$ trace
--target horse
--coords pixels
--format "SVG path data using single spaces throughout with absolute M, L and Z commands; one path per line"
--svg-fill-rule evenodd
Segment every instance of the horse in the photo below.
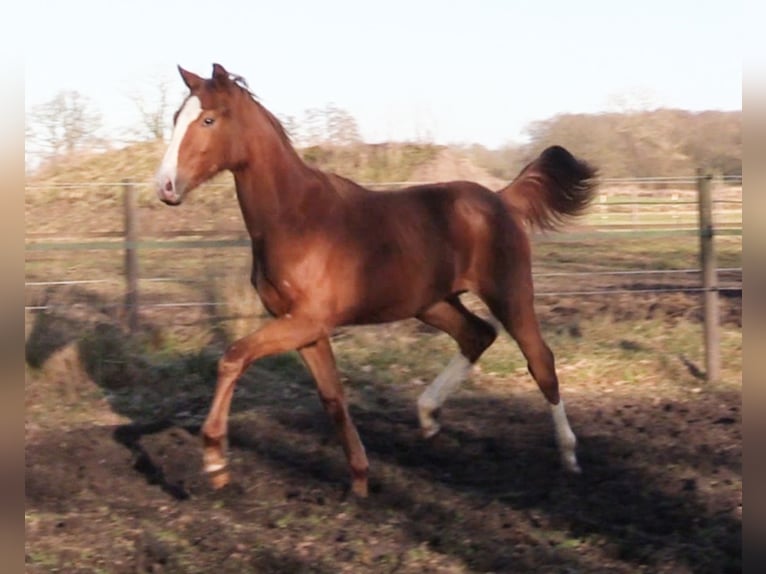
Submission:
M 575 436 L 566 417 L 552 352 L 543 339 L 535 312 L 529 228 L 553 230 L 588 207 L 597 187 L 597 170 L 559 145 L 546 148 L 506 186 L 496 192 L 469 180 L 429 184 L 388 192 L 373 192 L 344 177 L 304 164 L 279 120 L 260 103 L 242 78 L 214 63 L 212 77 L 206 79 L 177 66 L 189 93 L 173 117 L 173 132 L 155 179 L 158 199 L 170 206 L 180 205 L 188 193 L 224 169 L 234 174 L 236 194 L 252 248 L 251 282 L 271 318 L 258 329 L 229 345 L 218 362 L 214 397 L 201 431 L 203 467 L 212 488 L 219 489 L 231 481 L 226 457 L 228 416 L 236 381 L 254 360 L 296 349 L 314 379 L 321 402 L 337 430 L 349 467 L 351 492 L 360 497 L 368 496 L 369 462 L 349 410 L 330 343 L 333 330 L 342 326 L 382 323 L 414 318 L 451 336 L 460 350 L 417 399 L 417 417 L 423 436 L 428 439 L 440 432 L 439 412 L 446 399 L 469 376 L 472 366 L 496 339 L 500 325 L 515 339 L 527 362 L 528 369 L 550 406 L 559 455 L 565 470 L 579 474 Z M 487 321 L 465 307 L 459 296 L 474 292 L 493 315 Z

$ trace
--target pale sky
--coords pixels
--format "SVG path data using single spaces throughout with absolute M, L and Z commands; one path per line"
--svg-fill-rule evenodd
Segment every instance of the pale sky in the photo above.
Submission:
M 480 143 L 492 147 L 523 139 L 525 125 L 563 113 L 590 113 L 617 109 L 619 100 L 648 107 L 670 107 L 694 110 L 741 110 L 744 8 L 740 0 L 575 0 L 475 0 L 471 1 L 423 0 L 352 1 L 344 0 L 210 0 L 48 1 L 26 1 L 25 92 L 27 109 L 54 97 L 60 90 L 75 90 L 88 97 L 102 116 L 110 135 L 135 128 L 139 117 L 131 95 L 151 101 L 161 80 L 170 84 L 173 109 L 181 103 L 185 89 L 176 70 L 177 64 L 208 78 L 214 61 L 244 77 L 265 106 L 278 115 L 301 117 L 305 109 L 333 104 L 353 114 L 366 141 L 426 139 L 439 143 Z

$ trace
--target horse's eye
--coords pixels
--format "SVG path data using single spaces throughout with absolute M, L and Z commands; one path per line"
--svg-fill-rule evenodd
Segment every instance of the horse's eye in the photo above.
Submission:
M 211 117 L 205 117 L 203 121 L 204 125 L 209 126 L 213 125 L 215 121 L 215 119 Z

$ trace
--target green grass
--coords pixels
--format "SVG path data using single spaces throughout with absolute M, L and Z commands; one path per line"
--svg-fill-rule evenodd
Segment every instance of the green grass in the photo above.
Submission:
M 548 337 L 550 346 L 554 349 L 558 358 L 558 367 L 565 379 L 609 381 L 613 384 L 660 384 L 671 383 L 680 393 L 699 386 L 702 381 L 693 375 L 683 359 L 704 371 L 704 348 L 701 324 L 683 320 L 671 325 L 663 320 L 617 321 L 609 317 L 599 317 L 580 323 L 581 336 L 575 337 L 554 333 Z M 724 326 L 721 330 L 722 375 L 720 383 L 729 386 L 741 385 L 742 356 L 741 349 L 741 329 Z
M 590 239 L 579 241 L 557 242 L 554 234 L 549 236 L 539 236 L 535 238 L 533 246 L 534 257 L 533 270 L 538 272 L 600 270 L 640 270 L 695 269 L 699 268 L 699 239 L 695 237 L 680 237 L 666 238 L 662 237 L 632 238 L 606 237 L 602 239 Z M 718 268 L 742 267 L 742 237 L 718 237 L 715 241 L 716 259 Z
M 633 225 L 639 229 L 643 225 L 662 225 L 697 228 L 699 222 L 699 215 L 696 211 L 666 212 L 655 212 L 639 211 L 634 214 L 612 211 L 602 213 L 592 212 L 582 219 L 582 223 L 595 226 L 626 225 Z M 717 213 L 715 221 L 719 226 L 742 226 L 742 215 L 741 210 L 730 210 Z
M 153 349 L 149 343 L 114 332 L 112 341 L 97 340 L 87 331 L 79 336 L 79 362 L 48 361 L 40 369 L 27 368 L 27 419 L 45 428 L 93 423 L 93 411 L 112 412 L 136 420 L 154 420 L 173 415 L 188 404 L 207 405 L 211 399 L 221 347 L 208 346 L 200 336 L 198 347 L 183 353 Z M 688 366 L 704 371 L 702 325 L 684 319 L 671 324 L 666 320 L 623 321 L 608 315 L 579 319 L 576 337 L 567 330 L 548 328 L 543 333 L 557 360 L 557 368 L 565 393 L 600 386 L 609 389 L 630 389 L 641 394 L 657 392 L 680 397 L 706 385 Z M 413 321 L 388 326 L 348 328 L 333 341 L 340 371 L 350 389 L 358 389 L 358 402 L 365 402 L 365 385 L 390 385 L 408 392 L 422 388 L 438 374 L 458 349 L 447 335 L 417 332 Z M 241 387 L 246 403 L 281 400 L 293 391 L 280 382 L 309 381 L 307 372 L 294 352 L 262 360 L 250 368 Z M 509 380 L 534 385 L 526 370 L 526 362 L 513 341 L 503 333 L 480 360 L 473 381 L 506 389 Z M 742 359 L 742 329 L 725 325 L 721 331 L 722 375 L 717 387 L 736 389 L 741 385 Z M 299 394 L 313 402 L 315 398 L 311 383 Z

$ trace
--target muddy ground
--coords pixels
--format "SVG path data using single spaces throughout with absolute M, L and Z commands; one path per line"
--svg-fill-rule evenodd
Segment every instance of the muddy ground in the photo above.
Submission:
M 423 385 L 417 379 L 395 386 L 377 383 L 374 372 L 355 371 L 346 383 L 354 416 L 371 462 L 371 496 L 365 501 L 348 496 L 345 461 L 310 380 L 294 357 L 250 368 L 238 387 L 230 429 L 230 455 L 234 482 L 219 492 L 210 490 L 201 474 L 198 430 L 207 408 L 213 378 L 202 375 L 196 392 L 184 386 L 159 413 L 140 405 L 147 395 L 115 388 L 83 358 L 55 358 L 67 349 L 61 340 L 45 356 L 69 366 L 28 378 L 26 445 L 26 559 L 28 572 L 138 572 L 411 573 L 526 572 L 545 573 L 616 572 L 731 573 L 741 571 L 742 482 L 740 394 L 735 386 L 699 387 L 678 393 L 666 385 L 640 389 L 598 380 L 577 382 L 564 389 L 571 424 L 579 439 L 580 476 L 569 476 L 560 469 L 547 408 L 529 376 L 516 373 L 500 379 L 480 373 L 444 407 L 444 431 L 431 442 L 420 438 L 413 404 Z M 546 326 L 567 325 L 569 305 L 559 303 L 541 311 Z M 739 300 L 724 302 L 724 316 L 737 323 Z M 214 369 L 216 354 L 196 356 L 202 371 Z M 52 394 L 63 398 L 48 407 L 52 419 L 42 416 L 39 405 Z M 75 413 L 65 425 L 52 422 L 65 412 Z M 680 312 L 672 304 L 665 310 L 671 319 Z M 172 376 L 174 365 L 168 365 L 162 376 Z

